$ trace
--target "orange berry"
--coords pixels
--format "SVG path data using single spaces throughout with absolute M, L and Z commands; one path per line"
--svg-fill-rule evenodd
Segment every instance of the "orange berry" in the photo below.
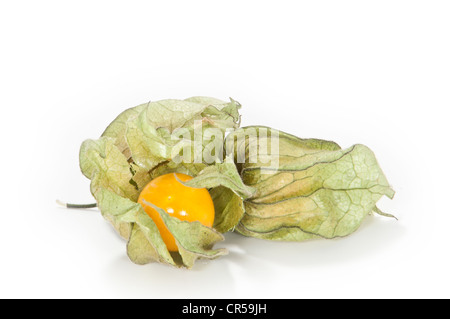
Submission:
M 184 183 L 193 177 L 179 173 L 170 173 L 158 177 L 149 182 L 140 194 L 138 201 L 143 207 L 145 211 L 153 220 L 158 228 L 163 239 L 169 251 L 176 252 L 178 248 L 174 237 L 165 225 L 159 213 L 152 207 L 143 203 L 145 201 L 165 210 L 168 214 L 181 220 L 191 222 L 198 221 L 205 226 L 212 227 L 214 220 L 214 204 L 208 190 L 204 188 L 203 189 L 188 187 L 178 181 L 177 178 Z

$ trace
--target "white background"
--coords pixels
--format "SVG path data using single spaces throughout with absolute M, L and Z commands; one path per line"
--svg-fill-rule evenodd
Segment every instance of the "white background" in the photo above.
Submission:
M 1 1 L 0 6 L 0 75 L 1 135 L 0 298 L 353 298 L 448 298 L 450 281 L 449 232 L 450 225 L 449 160 L 450 54 L 450 3 L 445 1 L 64 1 Z M 397 195 L 392 201 L 385 198 L 379 202 L 380 209 L 398 216 L 398 221 L 377 216 L 369 217 L 357 232 L 346 238 L 295 243 L 269 242 L 230 234 L 217 246 L 229 248 L 229 255 L 213 261 L 199 261 L 191 271 L 155 264 L 136 266 L 126 256 L 125 244 L 95 210 L 68 211 L 56 206 L 55 199 L 74 202 L 92 202 L 88 182 L 78 169 L 78 151 L 82 140 L 98 137 L 109 123 L 124 109 L 152 100 L 205 95 L 223 99 L 232 97 L 242 103 L 242 125 L 266 125 L 303 137 L 332 139 L 345 148 L 359 142 L 372 148 Z

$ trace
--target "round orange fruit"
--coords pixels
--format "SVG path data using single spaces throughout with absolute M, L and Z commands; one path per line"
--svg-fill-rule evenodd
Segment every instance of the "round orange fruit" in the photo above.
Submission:
M 158 177 L 149 182 L 141 192 L 138 201 L 143 207 L 145 211 L 153 220 L 158 228 L 163 239 L 169 251 L 176 252 L 178 248 L 174 237 L 170 232 L 164 223 L 159 213 L 152 207 L 144 202 L 148 202 L 162 209 L 171 216 L 178 218 L 179 220 L 191 222 L 197 221 L 208 227 L 212 227 L 214 220 L 214 203 L 207 189 L 203 188 L 194 188 L 186 186 L 179 181 L 185 182 L 191 180 L 191 176 L 179 173 L 170 173 Z

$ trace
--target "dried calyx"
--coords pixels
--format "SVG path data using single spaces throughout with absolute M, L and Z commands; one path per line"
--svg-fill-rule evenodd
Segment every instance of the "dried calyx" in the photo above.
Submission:
M 371 151 L 361 144 L 343 150 L 334 142 L 312 139 L 302 139 L 280 131 L 260 126 L 240 128 L 239 103 L 231 99 L 227 102 L 207 97 L 194 97 L 184 100 L 164 100 L 143 104 L 125 111 L 112 122 L 98 140 L 85 140 L 80 149 L 80 166 L 84 175 L 91 180 L 91 191 L 103 216 L 127 242 L 127 254 L 134 263 L 160 262 L 179 267 L 191 268 L 198 258 L 214 259 L 227 253 L 224 248 L 214 249 L 214 245 L 224 239 L 222 234 L 229 231 L 237 231 L 243 235 L 272 240 L 300 241 L 316 237 L 331 238 L 345 236 L 355 231 L 370 212 L 381 212 L 375 205 L 384 194 L 392 199 L 394 194 Z M 183 222 L 171 216 L 161 208 L 155 207 L 169 230 L 175 236 L 178 253 L 169 252 L 152 220 L 137 201 L 141 190 L 154 178 L 172 172 L 182 173 L 195 177 L 184 184 L 191 187 L 208 189 L 214 202 L 215 222 L 212 228 L 195 223 Z

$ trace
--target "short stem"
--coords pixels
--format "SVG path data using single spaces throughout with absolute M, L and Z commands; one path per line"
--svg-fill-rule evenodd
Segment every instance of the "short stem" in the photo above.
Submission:
M 383 216 L 396 219 L 397 221 L 398 219 L 398 218 L 391 214 L 385 213 L 379 209 L 379 208 L 375 206 L 374 211 L 376 213 L 382 216 Z
M 90 204 L 71 204 L 62 202 L 58 200 L 55 202 L 60 205 L 66 208 L 71 209 L 81 209 L 96 208 L 97 206 L 97 204 L 96 203 Z

